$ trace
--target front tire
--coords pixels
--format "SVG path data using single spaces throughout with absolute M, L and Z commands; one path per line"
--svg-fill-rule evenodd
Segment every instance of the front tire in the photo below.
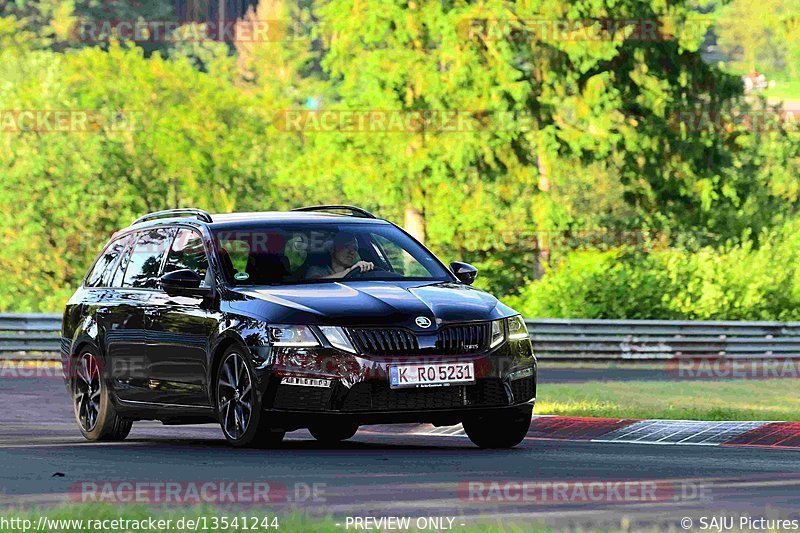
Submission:
M 132 427 L 132 420 L 121 417 L 117 414 L 110 397 L 108 386 L 103 375 L 103 366 L 100 357 L 93 348 L 86 347 L 77 358 L 73 359 L 74 369 L 71 369 L 71 388 L 75 417 L 82 435 L 89 441 L 121 441 L 127 437 Z
M 254 375 L 249 359 L 238 350 L 232 349 L 225 353 L 221 360 L 217 371 L 216 398 L 215 405 L 217 416 L 226 439 L 234 447 L 275 447 L 281 443 L 285 435 L 285 431 L 271 428 L 266 415 L 263 411 L 260 399 L 256 393 Z
M 463 421 L 463 426 L 467 435 L 476 446 L 487 449 L 511 448 L 520 443 L 527 434 L 531 422 L 532 406 L 526 405 L 509 409 L 487 416 L 471 418 Z

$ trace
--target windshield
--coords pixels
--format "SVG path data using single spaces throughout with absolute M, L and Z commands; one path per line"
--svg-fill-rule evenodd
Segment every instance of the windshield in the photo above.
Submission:
M 216 246 L 226 279 L 234 285 L 277 285 L 355 280 L 373 280 L 452 281 L 450 274 L 427 250 L 394 226 L 385 224 L 341 223 L 310 224 L 281 222 L 280 226 L 264 224 L 214 231 Z

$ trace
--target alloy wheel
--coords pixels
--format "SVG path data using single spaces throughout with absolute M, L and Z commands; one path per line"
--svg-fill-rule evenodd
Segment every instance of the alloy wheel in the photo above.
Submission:
M 222 365 L 218 378 L 217 392 L 218 404 L 218 411 L 221 416 L 223 430 L 230 439 L 237 440 L 243 436 L 249 427 L 252 413 L 253 397 L 252 381 L 248 367 L 243 357 L 236 352 L 228 354 Z
M 96 427 L 100 411 L 100 404 L 103 384 L 101 378 L 100 365 L 93 354 L 86 352 L 77 359 L 73 395 L 73 403 L 77 421 L 84 431 L 90 432 Z

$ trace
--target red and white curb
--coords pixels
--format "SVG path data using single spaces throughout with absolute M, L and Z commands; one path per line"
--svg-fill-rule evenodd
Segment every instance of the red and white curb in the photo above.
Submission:
M 800 422 L 770 422 L 658 420 L 621 419 L 552 416 L 534 416 L 526 438 L 537 440 L 559 440 L 669 445 L 726 446 L 750 446 L 800 449 Z M 466 437 L 465 431 L 460 425 L 436 428 L 428 425 L 417 426 L 400 432 L 417 435 Z

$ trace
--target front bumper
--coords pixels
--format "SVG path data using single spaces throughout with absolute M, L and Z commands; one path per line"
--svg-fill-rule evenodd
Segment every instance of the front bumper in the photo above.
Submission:
M 531 404 L 535 401 L 537 377 L 536 362 L 529 340 L 507 342 L 489 353 L 459 356 L 425 356 L 391 357 L 357 356 L 330 349 L 275 353 L 274 364 L 262 370 L 262 406 L 275 417 L 295 422 L 287 425 L 303 427 L 322 416 L 347 418 L 361 424 L 374 423 L 409 422 L 457 423 L 464 418 L 488 410 Z M 390 366 L 399 364 L 443 363 L 472 361 L 475 371 L 475 383 L 428 388 L 390 389 L 388 375 Z M 287 378 L 303 378 L 314 381 L 314 385 L 287 384 Z

